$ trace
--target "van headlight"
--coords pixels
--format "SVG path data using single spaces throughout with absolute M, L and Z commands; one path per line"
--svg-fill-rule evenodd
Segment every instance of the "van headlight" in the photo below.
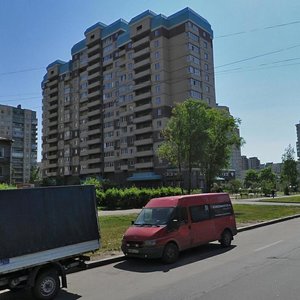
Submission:
M 144 245 L 147 246 L 155 246 L 156 244 L 156 240 L 146 240 L 145 242 L 144 240 Z

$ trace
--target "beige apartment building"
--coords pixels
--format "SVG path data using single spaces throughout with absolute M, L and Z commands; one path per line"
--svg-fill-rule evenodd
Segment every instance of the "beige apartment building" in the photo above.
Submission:
M 162 141 L 161 130 L 165 127 L 174 105 L 191 97 L 204 100 L 212 107 L 216 107 L 213 56 L 213 34 L 210 23 L 188 7 L 168 17 L 150 11 L 146 11 L 127 22 L 121 19 L 109 25 L 98 23 L 87 29 L 83 40 L 72 47 L 72 59 L 68 62 L 57 60 L 49 65 L 42 84 L 43 94 L 43 136 L 42 155 L 43 177 L 63 177 L 66 183 L 73 183 L 90 176 L 98 176 L 123 185 L 130 182 L 162 183 L 175 173 L 168 169 L 167 165 L 156 157 L 156 150 Z

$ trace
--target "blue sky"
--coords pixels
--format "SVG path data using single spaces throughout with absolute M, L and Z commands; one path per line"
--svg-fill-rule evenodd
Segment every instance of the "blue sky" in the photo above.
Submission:
M 296 138 L 295 124 L 300 121 L 300 2 L 296 0 L 253 0 L 249 1 L 233 0 L 193 0 L 189 1 L 157 0 L 148 1 L 144 0 L 108 1 L 92 0 L 0 0 L 0 103 L 14 106 L 21 104 L 23 108 L 36 110 L 39 118 L 39 153 L 41 149 L 41 114 L 42 101 L 40 84 L 47 65 L 57 59 L 68 61 L 71 57 L 71 47 L 84 37 L 84 30 L 99 21 L 109 24 L 120 18 L 127 20 L 148 9 L 168 16 L 181 9 L 188 6 L 208 20 L 214 31 L 214 57 L 216 77 L 216 88 L 217 102 L 221 105 L 229 106 L 232 114 L 242 120 L 240 131 L 246 142 L 242 149 L 243 155 L 260 157 L 261 162 L 280 162 L 285 148 L 290 144 L 295 148 Z

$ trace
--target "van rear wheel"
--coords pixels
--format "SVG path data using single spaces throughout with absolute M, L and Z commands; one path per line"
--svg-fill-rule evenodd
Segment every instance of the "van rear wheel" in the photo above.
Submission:
M 231 244 L 231 242 L 233 238 L 232 233 L 231 234 L 230 230 L 226 230 L 222 233 L 220 241 L 218 242 L 220 242 L 222 247 L 229 247 Z
M 168 243 L 165 247 L 163 253 L 162 259 L 164 263 L 169 264 L 176 262 L 179 256 L 179 250 L 176 244 L 172 243 Z

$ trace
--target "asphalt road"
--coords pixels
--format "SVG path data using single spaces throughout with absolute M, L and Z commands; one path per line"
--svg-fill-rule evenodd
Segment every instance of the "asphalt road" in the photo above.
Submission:
M 98 300 L 103 299 L 107 300 L 130 299 L 140 300 L 183 299 L 190 300 L 194 299 L 207 300 L 272 300 L 276 299 L 293 300 L 300 300 L 300 219 L 293 220 L 239 233 L 230 249 L 224 250 L 215 243 L 184 252 L 177 263 L 170 265 L 163 265 L 158 261 L 130 260 L 116 263 L 69 275 L 68 278 L 69 286 L 67 291 L 62 291 L 56 300 Z M 0 300 L 27 300 L 31 299 L 29 295 L 20 292 L 16 293 L 5 292 L 0 294 Z

